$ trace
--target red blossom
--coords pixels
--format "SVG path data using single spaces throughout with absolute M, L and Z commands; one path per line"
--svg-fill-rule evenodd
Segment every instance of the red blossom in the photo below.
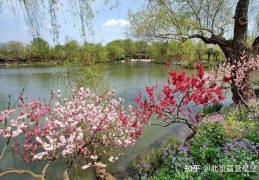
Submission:
M 187 118 L 196 124 L 198 120 L 194 118 L 199 113 L 199 109 L 195 108 L 192 110 L 189 106 L 207 105 L 210 103 L 218 104 L 217 103 L 225 98 L 223 92 L 224 88 L 220 85 L 205 78 L 205 73 L 202 64 L 197 64 L 197 76 L 187 76 L 185 72 L 177 73 L 179 72 L 173 71 L 169 72 L 169 77 L 167 80 L 167 84 L 163 86 L 161 91 L 159 92 L 157 88 L 153 86 L 149 87 L 146 87 L 147 98 L 143 99 L 141 92 L 138 97 L 135 98 L 135 102 L 139 105 L 134 109 L 136 109 L 136 113 L 139 118 L 146 121 L 150 119 L 153 115 L 157 115 L 158 120 L 175 122 L 177 121 L 172 121 L 172 115 L 177 115 L 178 119 L 180 115 L 183 117 Z M 156 95 L 154 91 L 158 92 Z
M 231 77 L 224 76 L 223 79 L 224 82 L 229 82 L 231 79 Z

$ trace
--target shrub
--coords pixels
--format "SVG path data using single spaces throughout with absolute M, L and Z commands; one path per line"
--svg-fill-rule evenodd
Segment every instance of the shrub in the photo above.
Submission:
M 190 149 L 195 161 L 200 164 L 202 165 L 207 163 L 211 164 L 211 163 L 215 164 L 218 163 L 219 153 L 220 153 L 220 149 L 225 142 L 226 138 L 226 133 L 225 129 L 222 124 L 218 122 L 214 122 L 214 123 L 205 124 L 201 123 L 199 127 L 198 132 L 194 138 L 191 142 Z
M 227 109 L 226 114 L 228 116 L 233 116 L 234 119 L 238 121 L 247 122 L 259 122 L 259 100 L 257 99 L 252 99 L 247 102 L 248 107 L 246 107 L 243 105 L 242 104 L 233 106 Z
M 246 125 L 243 131 L 244 134 L 243 137 L 246 138 L 251 141 L 257 143 L 259 143 L 259 123 L 250 123 Z

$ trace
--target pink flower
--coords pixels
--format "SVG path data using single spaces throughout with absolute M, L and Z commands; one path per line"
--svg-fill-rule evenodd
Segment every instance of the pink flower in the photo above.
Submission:
M 95 160 L 97 160 L 98 156 L 96 155 L 92 155 L 91 154 L 90 159 Z
M 93 164 L 89 163 L 86 165 L 82 166 L 82 169 L 86 169 L 92 166 L 92 165 Z
M 25 162 L 30 162 L 38 160 L 52 160 L 57 158 L 64 158 L 67 160 L 77 154 L 77 160 L 84 158 L 89 161 L 83 168 L 89 167 L 93 165 L 105 167 L 105 162 L 96 162 L 98 157 L 102 157 L 108 154 L 113 162 L 124 153 L 117 153 L 125 148 L 135 144 L 135 139 L 140 135 L 142 127 L 144 123 L 137 121 L 135 112 L 131 106 L 124 108 L 123 104 L 124 100 L 120 97 L 118 101 L 115 98 L 115 91 L 107 91 L 100 96 L 91 93 L 90 89 L 82 88 L 78 89 L 74 88 L 72 92 L 72 98 L 65 101 L 61 102 L 59 97 L 52 105 L 46 103 L 42 104 L 34 98 L 31 103 L 26 101 L 21 96 L 18 108 L 22 115 L 13 118 L 10 122 L 10 126 L 8 126 L 4 129 L 0 129 L 0 133 L 1 137 L 7 138 L 11 137 L 11 142 L 19 136 L 25 139 L 24 143 L 12 144 L 13 151 L 22 154 L 22 157 Z M 9 121 L 9 117 L 16 109 L 0 111 L 0 122 Z M 104 148 L 106 151 L 99 151 L 100 148 Z M 104 160 L 109 162 L 109 159 Z
M 115 159 L 112 155 L 111 158 L 110 156 L 108 160 L 113 163 L 114 161 L 115 163 Z
M 104 164 L 101 162 L 95 162 L 95 166 L 100 167 L 106 167 L 106 164 Z

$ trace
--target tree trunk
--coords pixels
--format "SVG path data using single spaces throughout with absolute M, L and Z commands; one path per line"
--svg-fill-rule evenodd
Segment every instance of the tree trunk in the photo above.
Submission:
M 245 63 L 243 62 L 249 60 L 245 58 L 242 58 L 245 54 L 247 58 L 249 58 L 252 52 L 246 41 L 247 40 L 248 18 L 248 12 L 249 0 L 239 0 L 237 4 L 234 19 L 235 23 L 233 40 L 228 43 L 223 45 L 219 45 L 228 61 L 230 64 L 236 66 L 238 62 Z M 231 89 L 233 96 L 232 98 L 235 103 L 244 103 L 248 100 L 256 96 L 255 95 L 252 85 L 250 72 L 247 72 L 245 78 L 242 83 L 246 86 L 241 90 L 238 86 L 237 86 L 234 80 L 232 80 L 231 87 Z M 235 79 L 237 71 L 233 69 L 233 79 Z
M 254 41 L 252 45 L 252 54 L 255 56 L 259 55 L 259 35 Z
M 97 178 L 99 179 L 97 180 L 116 180 L 116 178 L 109 173 L 105 167 L 100 167 L 96 166 L 95 169 Z
M 250 58 L 251 48 L 248 47 L 247 41 L 246 43 L 247 38 L 248 24 L 248 12 L 249 0 L 239 0 L 239 1 L 236 7 L 235 16 L 234 18 L 235 22 L 234 30 L 233 47 L 233 53 L 234 53 L 230 60 L 231 64 L 235 66 L 237 62 L 245 63 L 243 61 L 248 59 L 243 59 L 241 57 L 245 54 L 247 58 Z M 235 82 L 232 82 L 232 84 L 231 89 L 233 94 L 233 98 L 232 98 L 235 103 L 246 101 L 256 96 L 255 95 L 253 88 L 251 84 L 251 77 L 250 72 L 247 72 L 246 75 L 245 79 L 243 81 L 244 86 L 245 84 L 245 88 L 241 90 L 237 87 Z M 236 75 L 237 71 L 234 71 L 234 78 Z

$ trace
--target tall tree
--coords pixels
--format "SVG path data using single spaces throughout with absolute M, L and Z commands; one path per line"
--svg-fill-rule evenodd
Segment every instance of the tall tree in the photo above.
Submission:
M 65 51 L 65 55 L 66 59 L 70 60 L 75 61 L 79 60 L 80 50 L 80 49 L 79 45 L 77 41 L 72 39 L 67 39 L 67 41 L 64 46 Z
M 59 44 L 55 45 L 54 49 L 53 47 L 52 56 L 57 60 L 64 60 L 65 54 L 65 50 L 63 49 L 65 49 L 63 45 L 62 45 Z
M 99 63 L 104 62 L 108 61 L 107 60 L 107 53 L 105 47 L 101 46 L 103 45 L 99 43 L 95 44 L 93 46 L 93 51 L 92 53 L 94 54 L 94 58 L 95 62 Z
M 12 58 L 15 58 L 24 57 L 25 53 L 25 49 L 24 45 L 20 42 L 16 41 L 9 41 L 7 44 L 7 48 L 9 52 L 9 56 Z
M 50 48 L 49 43 L 42 38 L 38 37 L 39 38 L 34 38 L 32 41 L 31 46 L 32 52 L 32 56 L 37 59 L 40 60 L 47 58 L 49 55 Z
M 115 60 L 119 60 L 125 58 L 125 51 L 123 47 L 123 41 L 121 40 L 115 40 L 111 42 L 106 45 L 106 48 L 108 55 L 109 60 L 113 61 Z
M 168 56 L 168 42 L 158 42 L 156 41 L 154 42 L 150 45 L 147 47 L 149 56 L 153 59 L 160 60 L 164 61 L 169 60 L 167 54 Z
M 130 12 L 129 16 L 131 23 L 131 31 L 134 36 L 157 38 L 168 38 L 177 39 L 181 41 L 194 38 L 200 39 L 205 43 L 218 45 L 223 52 L 226 58 L 231 65 L 235 65 L 240 62 L 241 64 L 248 59 L 251 55 L 255 55 L 259 53 L 259 32 L 255 37 L 251 46 L 249 46 L 247 42 L 248 32 L 248 22 L 254 25 L 257 24 L 253 20 L 258 17 L 258 2 L 247 0 L 217 0 L 219 1 L 211 0 L 151 0 L 146 2 L 144 9 L 134 13 Z M 233 99 L 236 103 L 255 96 L 251 84 L 251 77 L 249 73 L 247 73 L 244 82 L 247 86 L 241 92 L 234 80 L 232 83 L 231 88 L 233 95 Z M 249 10 L 249 6 L 254 7 L 250 9 L 257 9 L 252 16 L 248 19 Z M 235 77 L 237 70 L 232 72 Z M 242 58 L 245 52 L 247 58 Z
M 134 42 L 130 39 L 127 39 L 123 40 L 123 46 L 125 53 L 125 57 L 128 58 L 132 58 L 136 52 L 136 50 L 134 46 Z

